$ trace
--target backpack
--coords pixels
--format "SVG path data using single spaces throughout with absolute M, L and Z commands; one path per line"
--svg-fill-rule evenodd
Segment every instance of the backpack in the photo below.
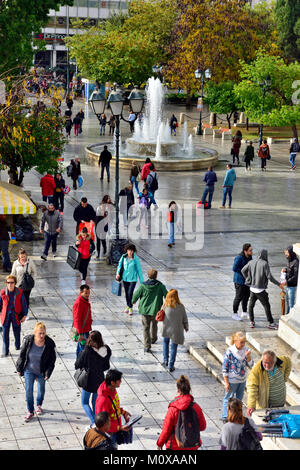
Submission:
M 144 206 L 148 209 L 149 205 L 149 202 L 148 197 L 142 196 L 140 199 L 139 205 Z
M 175 437 L 177 444 L 179 448 L 189 448 L 193 447 L 200 446 L 200 426 L 198 416 L 196 412 L 193 407 L 194 403 L 192 400 L 187 409 L 179 411 L 178 418 L 175 430 Z M 172 441 L 171 443 L 170 450 L 172 447 Z
M 267 153 L 268 149 L 268 147 L 267 146 L 263 146 L 262 145 L 261 150 L 263 154 Z
M 263 450 L 259 440 L 254 429 L 251 425 L 248 418 L 245 418 L 245 423 L 239 436 L 238 445 L 237 451 L 238 450 Z
M 154 178 L 152 175 L 148 175 L 151 176 L 152 180 L 151 184 L 149 186 L 150 191 L 152 192 L 157 190 L 158 188 L 158 181 L 156 175 Z
M 292 151 L 296 153 L 298 153 L 300 150 L 300 146 L 298 142 L 294 142 L 293 144 Z

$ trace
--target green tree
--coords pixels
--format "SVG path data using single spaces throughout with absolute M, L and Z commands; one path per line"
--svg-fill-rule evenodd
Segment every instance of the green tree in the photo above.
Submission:
M 257 55 L 256 59 L 250 64 L 241 61 L 242 68 L 240 74 L 242 79 L 240 83 L 234 86 L 235 92 L 239 100 L 248 117 L 254 121 L 273 126 L 291 126 L 294 137 L 298 137 L 297 130 L 297 126 L 300 122 L 300 109 L 297 88 L 299 88 L 300 64 L 297 62 L 286 64 L 282 58 L 267 55 L 261 51 Z M 271 86 L 266 93 L 263 101 L 262 89 L 259 84 L 263 82 L 269 76 L 271 80 Z
M 72 5 L 74 0 L 44 0 L 40 1 L 34 0 L 0 0 L 0 74 L 6 71 L 19 67 L 26 67 L 32 65 L 32 59 L 34 54 L 32 34 L 40 32 L 41 28 L 47 24 L 49 10 L 52 9 L 58 10 L 60 5 Z
M 234 112 L 238 110 L 238 100 L 236 95 L 234 92 L 234 85 L 235 85 L 233 81 L 225 81 L 220 83 L 210 82 L 207 83 L 205 89 L 205 101 L 208 105 L 211 112 L 219 114 L 225 114 L 228 124 L 229 130 L 231 127 L 231 118 Z
M 277 0 L 275 8 L 276 25 L 278 33 L 278 43 L 282 50 L 286 58 L 292 61 L 295 60 L 300 60 L 300 0 Z

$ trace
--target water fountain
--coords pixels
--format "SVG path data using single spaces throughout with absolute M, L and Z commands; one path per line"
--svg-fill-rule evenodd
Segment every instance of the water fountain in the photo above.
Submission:
M 218 159 L 218 155 L 216 151 L 200 146 L 193 141 L 193 136 L 188 134 L 188 123 L 184 122 L 183 129 L 183 133 L 176 137 L 172 136 L 168 120 L 164 113 L 163 105 L 164 101 L 164 87 L 158 78 L 151 77 L 148 81 L 146 92 L 146 104 L 144 117 L 142 121 L 137 119 L 135 123 L 135 129 L 132 137 L 128 138 L 120 151 L 120 167 L 129 168 L 133 159 L 143 163 L 146 157 L 151 157 L 155 162 L 155 167 L 160 170 L 172 171 L 181 170 L 191 170 L 203 168 L 216 163 Z M 96 157 L 96 152 L 97 144 L 87 148 L 87 154 Z M 115 146 L 113 143 L 112 151 L 113 155 Z

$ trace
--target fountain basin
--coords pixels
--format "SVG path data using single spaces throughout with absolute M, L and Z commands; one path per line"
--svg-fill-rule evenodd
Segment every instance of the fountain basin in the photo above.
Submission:
M 159 171 L 192 171 L 206 169 L 210 166 L 215 166 L 218 161 L 218 154 L 215 150 L 197 146 L 194 156 L 188 157 L 184 157 L 169 155 L 159 159 L 152 159 L 156 169 Z M 110 142 L 103 142 L 103 143 L 93 144 L 86 147 L 86 157 L 88 161 L 98 166 L 99 157 L 104 145 L 110 145 Z M 131 170 L 132 162 L 134 160 L 141 166 L 144 164 L 146 156 L 125 155 L 127 156 L 120 155 L 119 160 L 119 167 L 122 169 Z M 111 161 L 111 166 L 115 167 L 115 154 Z
M 157 143 L 155 142 L 140 142 L 132 138 L 128 138 L 126 141 L 127 154 L 139 157 L 144 156 L 155 157 L 156 153 Z M 180 145 L 176 142 L 171 142 L 167 143 L 161 143 L 161 154 L 167 157 L 173 155 L 178 155 L 178 152 L 180 152 Z

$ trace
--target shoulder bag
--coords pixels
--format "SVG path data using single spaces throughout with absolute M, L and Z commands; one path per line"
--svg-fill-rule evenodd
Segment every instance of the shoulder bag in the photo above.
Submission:
M 156 320 L 156 321 L 160 322 L 164 321 L 165 313 L 166 312 L 162 309 L 158 311 L 155 318 Z
M 72 327 L 71 327 L 69 335 L 72 340 L 72 341 L 77 342 L 78 340 L 78 336 L 80 336 L 80 335 L 77 331 L 72 322 Z M 90 306 L 88 310 L 88 311 L 83 323 L 82 327 L 84 327 L 88 316 L 90 312 Z
M 133 437 L 133 430 L 131 426 L 129 430 L 129 431 L 120 430 L 116 432 L 116 441 L 118 445 L 124 444 L 128 444 L 132 443 Z M 120 426 L 122 426 L 122 424 L 120 419 L 118 416 L 117 410 L 113 401 L 111 397 L 109 395 L 108 397 L 112 403 L 114 410 Z
M 87 368 L 88 369 L 83 368 L 75 370 L 74 377 L 78 386 L 84 389 L 86 389 L 88 384 L 89 372 L 90 371 L 89 364 Z
M 28 259 L 26 269 L 21 283 L 19 287 L 24 291 L 28 291 L 31 290 L 34 286 L 35 282 L 32 276 L 28 273 L 28 269 L 29 261 Z

